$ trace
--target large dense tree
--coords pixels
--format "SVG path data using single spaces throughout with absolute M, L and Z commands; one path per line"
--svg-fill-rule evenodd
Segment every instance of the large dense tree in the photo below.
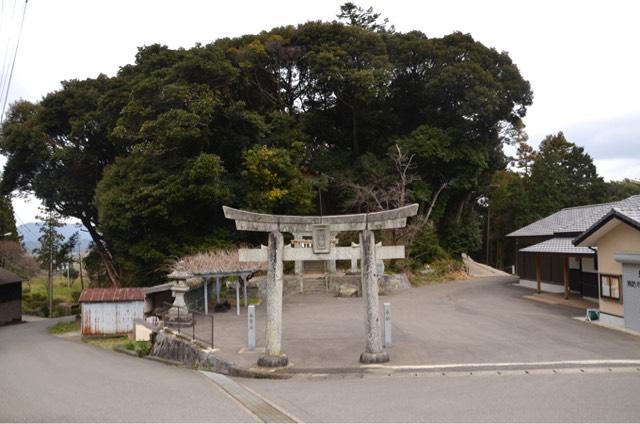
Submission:
M 98 213 L 94 203 L 95 189 L 105 166 L 113 162 L 117 156 L 126 153 L 125 143 L 111 135 L 119 112 L 127 95 L 123 87 L 125 82 L 118 78 L 108 78 L 102 75 L 97 78 L 80 81 L 75 80 L 64 82 L 61 90 L 47 95 L 38 105 L 22 101 L 13 105 L 2 127 L 2 137 L 0 151 L 8 157 L 0 188 L 5 195 L 15 190 L 33 193 L 62 216 L 78 218 L 89 232 L 112 282 L 116 283 L 118 279 L 108 247 L 98 227 Z
M 397 173 L 390 153 L 397 144 L 412 161 L 412 178 L 405 190 L 430 211 L 431 227 L 452 252 L 473 249 L 478 243 L 478 221 L 475 201 L 496 171 L 508 163 L 501 149 L 522 126 L 521 120 L 532 100 L 531 89 L 507 54 L 487 47 L 466 34 L 456 33 L 440 38 L 429 38 L 421 32 L 398 33 L 375 13 L 346 3 L 338 15 L 342 22 L 312 22 L 234 38 L 223 38 L 204 46 L 174 50 L 158 44 L 140 48 L 134 64 L 122 67 L 117 76 L 65 82 L 61 90 L 50 94 L 38 103 L 20 102 L 13 106 L 2 129 L 0 151 L 9 158 L 1 188 L 5 194 L 17 190 L 32 192 L 63 215 L 79 218 L 92 234 L 95 248 L 112 283 L 145 284 L 161 278 L 160 265 L 168 257 L 198 247 L 232 241 L 220 211 L 221 203 L 268 212 L 308 213 L 323 205 L 323 213 L 343 212 L 356 204 L 344 184 L 363 187 L 373 181 L 385 181 Z M 321 190 L 324 203 L 314 201 Z
M 597 203 L 608 200 L 604 180 L 598 174 L 592 159 L 582 148 L 566 140 L 562 132 L 555 135 L 549 135 L 542 141 L 539 147 L 538 157 L 531 168 L 530 196 L 533 209 L 538 219 L 565 207 Z

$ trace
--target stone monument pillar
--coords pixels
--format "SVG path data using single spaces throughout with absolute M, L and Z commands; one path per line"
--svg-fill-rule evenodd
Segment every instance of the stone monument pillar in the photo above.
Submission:
M 365 309 L 365 322 L 366 344 L 365 350 L 360 357 L 360 362 L 365 364 L 389 362 L 389 356 L 387 352 L 383 351 L 383 347 L 381 331 L 381 321 L 379 311 L 378 286 L 376 267 L 375 238 L 372 230 L 363 230 L 360 236 L 361 258 L 362 292 Z
M 269 233 L 267 258 L 266 304 L 265 355 L 258 358 L 258 365 L 265 367 L 285 367 L 288 363 L 288 358 L 282 351 L 282 303 L 283 281 L 283 262 L 284 246 L 282 233 L 278 231 L 273 231 Z

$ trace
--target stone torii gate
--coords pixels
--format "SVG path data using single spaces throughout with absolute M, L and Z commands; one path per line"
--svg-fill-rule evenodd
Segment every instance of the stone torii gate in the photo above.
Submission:
M 235 221 L 237 230 L 263 232 L 269 232 L 267 249 L 239 249 L 239 262 L 267 262 L 265 354 L 258 359 L 258 365 L 266 367 L 285 367 L 289 360 L 282 350 L 282 304 L 283 282 L 283 261 L 316 260 L 338 260 L 353 259 L 354 255 L 361 260 L 362 292 L 365 309 L 365 327 L 366 341 L 365 350 L 360 357 L 360 363 L 380 363 L 389 361 L 389 354 L 383 350 L 378 295 L 378 280 L 376 270 L 376 260 L 405 258 L 404 246 L 376 246 L 373 230 L 401 228 L 405 227 L 407 218 L 417 214 L 418 203 L 391 210 L 364 214 L 321 216 L 294 216 L 263 214 L 240 210 L 223 206 L 224 216 Z M 342 231 L 360 231 L 360 249 L 332 245 L 331 241 L 332 235 Z M 312 247 L 300 247 L 284 246 L 283 232 L 294 234 L 303 233 L 312 233 Z

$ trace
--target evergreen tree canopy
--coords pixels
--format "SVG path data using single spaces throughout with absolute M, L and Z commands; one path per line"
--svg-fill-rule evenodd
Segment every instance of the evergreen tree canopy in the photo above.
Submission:
M 158 44 L 139 48 L 134 64 L 122 67 L 116 76 L 64 82 L 62 88 L 37 103 L 21 102 L 14 104 L 2 129 L 0 151 L 9 158 L 1 188 L 4 194 L 17 190 L 32 192 L 64 216 L 79 218 L 89 231 L 112 284 L 146 284 L 158 281 L 163 260 L 196 248 L 230 242 L 247 235 L 237 234 L 221 215 L 221 204 L 267 212 L 316 213 L 318 188 L 323 191 L 324 213 L 342 213 L 350 195 L 335 180 L 365 185 L 375 173 L 394 169 L 387 154 L 397 143 L 415 158 L 412 183 L 408 188 L 423 205 L 435 206 L 434 227 L 446 247 L 455 252 L 476 247 L 480 236 L 474 201 L 496 170 L 503 169 L 507 162 L 502 150 L 507 134 L 518 132 L 532 97 L 531 88 L 507 54 L 485 46 L 468 34 L 456 33 L 433 39 L 418 31 L 401 33 L 389 28 L 379 15 L 348 3 L 341 8 L 340 18 L 347 22 L 311 22 L 233 38 L 224 38 L 188 49 L 172 49 Z M 429 203 L 439 193 L 437 205 Z
M 562 132 L 555 135 L 549 135 L 540 144 L 538 156 L 531 169 L 531 178 L 530 189 L 531 203 L 538 219 L 565 207 L 599 203 L 607 201 L 607 194 L 604 180 L 598 174 L 592 159 L 589 154 L 585 153 L 583 148 L 567 141 Z

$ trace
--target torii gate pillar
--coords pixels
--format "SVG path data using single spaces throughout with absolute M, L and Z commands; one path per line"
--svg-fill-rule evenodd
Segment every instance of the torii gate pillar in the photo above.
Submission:
M 282 351 L 282 305 L 283 283 L 283 261 L 284 245 L 282 232 L 277 231 L 271 231 L 268 238 L 266 294 L 266 318 L 265 341 L 265 355 L 260 357 L 257 362 L 259 366 L 274 368 L 275 367 L 285 367 L 288 363 L 288 358 Z
M 389 354 L 383 350 L 379 309 L 378 286 L 378 278 L 376 270 L 375 237 L 373 231 L 369 230 L 363 230 L 360 236 L 361 252 L 362 289 L 365 311 L 365 325 L 366 343 L 365 350 L 360 357 L 360 362 L 365 364 L 389 362 Z

